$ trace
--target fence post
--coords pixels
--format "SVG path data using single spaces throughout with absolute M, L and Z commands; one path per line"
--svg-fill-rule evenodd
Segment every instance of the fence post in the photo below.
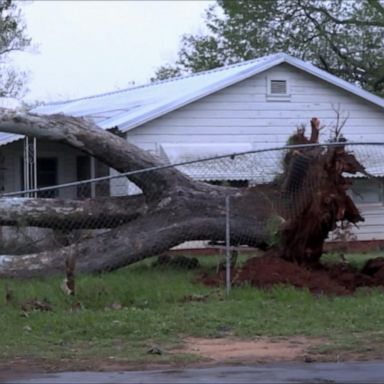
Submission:
M 226 294 L 228 295 L 230 291 L 231 287 L 231 256 L 230 235 L 230 196 L 226 196 L 225 200 L 226 214 Z

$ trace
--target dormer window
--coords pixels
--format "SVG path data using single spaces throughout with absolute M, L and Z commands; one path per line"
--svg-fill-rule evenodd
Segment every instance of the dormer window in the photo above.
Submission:
M 290 96 L 289 81 L 287 78 L 272 78 L 268 77 L 267 80 L 267 100 L 274 101 L 288 101 L 290 100 Z

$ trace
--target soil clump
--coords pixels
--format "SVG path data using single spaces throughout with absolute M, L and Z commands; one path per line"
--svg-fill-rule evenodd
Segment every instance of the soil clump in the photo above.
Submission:
M 283 259 L 274 254 L 266 253 L 264 256 L 251 258 L 246 261 L 243 266 L 232 271 L 232 285 L 239 286 L 246 284 L 259 288 L 270 288 L 277 285 L 286 285 L 308 289 L 311 293 L 319 295 L 351 295 L 359 288 L 365 287 L 370 288 L 375 287 L 384 288 L 384 258 L 370 259 L 360 271 L 347 263 L 319 264 L 315 266 L 310 266 L 289 261 Z M 199 278 L 203 283 L 209 286 L 225 285 L 225 270 L 215 274 L 204 274 Z

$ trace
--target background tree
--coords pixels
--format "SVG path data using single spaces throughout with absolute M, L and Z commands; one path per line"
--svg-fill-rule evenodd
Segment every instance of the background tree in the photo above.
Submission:
M 317 0 L 219 0 L 206 11 L 205 20 L 209 32 L 205 35 L 183 35 L 177 61 L 172 67 L 178 74 L 196 72 L 255 58 L 277 52 L 284 52 L 310 62 L 327 71 L 350 82 L 358 84 L 364 88 L 379 95 L 384 95 L 384 0 L 356 0 L 352 1 L 334 0 L 327 1 Z M 172 75 L 169 64 L 168 73 Z M 156 73 L 162 73 L 161 68 Z
M 182 74 L 181 70 L 177 67 L 174 67 L 168 64 L 165 65 L 157 69 L 154 76 L 150 80 L 151 82 L 164 80 L 170 78 L 176 77 Z
M 0 97 L 22 97 L 25 91 L 26 73 L 11 66 L 10 59 L 12 52 L 23 50 L 29 46 L 32 40 L 26 36 L 26 27 L 21 14 L 20 6 L 14 0 L 0 0 Z

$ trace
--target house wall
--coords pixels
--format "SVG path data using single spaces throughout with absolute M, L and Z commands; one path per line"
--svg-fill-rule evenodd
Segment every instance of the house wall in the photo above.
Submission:
M 359 178 L 354 180 L 349 192 L 352 198 L 356 203 L 361 213 L 365 220 L 364 223 L 359 223 L 357 227 L 351 227 L 352 239 L 355 235 L 358 240 L 384 240 L 384 208 L 383 204 L 384 200 L 384 178 L 377 178 L 368 180 Z
M 350 116 L 343 132 L 352 141 L 384 141 L 384 132 L 382 128 L 383 110 L 360 98 L 285 64 L 271 69 L 177 110 L 134 129 L 128 133 L 128 139 L 139 145 L 154 145 L 158 143 L 234 143 L 238 142 L 259 143 L 284 144 L 297 125 L 304 123 L 308 124 L 311 117 L 316 116 L 328 127 L 336 122 L 336 115 L 332 108 L 332 103 L 336 106 L 340 104 L 340 109 Z M 267 77 L 289 77 L 291 96 L 290 101 L 267 101 Z M 323 139 L 329 138 L 326 130 L 322 132 Z
M 377 204 L 360 204 L 359 207 L 361 213 L 365 220 L 365 222 L 357 225 L 359 226 L 351 229 L 352 233 L 356 236 L 356 239 L 361 241 L 370 240 L 384 240 L 384 212 L 383 203 L 379 203 Z
M 37 144 L 37 153 L 38 157 L 48 157 L 57 158 L 58 166 L 58 171 L 57 180 L 58 184 L 62 184 L 72 182 L 76 180 L 76 156 L 82 153 L 69 147 L 59 144 L 50 142 L 38 141 Z M 2 192 L 13 192 L 22 190 L 21 160 L 23 156 L 23 151 L 24 145 L 23 140 L 19 140 L 19 141 L 11 143 L 0 148 L 0 158 L 4 159 L 3 174 L 3 179 Z M 73 186 L 69 188 L 61 189 L 60 188 L 58 197 L 65 198 L 72 198 L 76 197 L 76 190 Z
M 349 117 L 342 133 L 351 141 L 376 142 L 384 142 L 383 118 L 384 114 L 382 109 L 354 95 L 286 64 L 283 64 L 220 91 L 134 129 L 129 132 L 127 138 L 130 142 L 160 155 L 159 150 L 161 144 L 187 144 L 206 143 L 214 146 L 221 143 L 243 143 L 251 143 L 253 148 L 284 145 L 297 126 L 304 123 L 308 127 L 310 118 L 317 116 L 326 127 L 331 128 L 336 122 L 335 108 L 339 108 L 342 118 Z M 382 201 L 374 207 L 361 201 L 359 206 L 367 221 L 356 232 L 359 240 L 384 239 L 384 210 Z M 267 78 L 288 78 L 291 96 L 289 100 L 281 101 L 267 100 Z M 112 194 L 132 193 L 132 185 L 121 179 L 117 179 L 112 189 Z M 321 140 L 325 141 L 330 136 L 330 129 L 324 129 L 321 133 Z

